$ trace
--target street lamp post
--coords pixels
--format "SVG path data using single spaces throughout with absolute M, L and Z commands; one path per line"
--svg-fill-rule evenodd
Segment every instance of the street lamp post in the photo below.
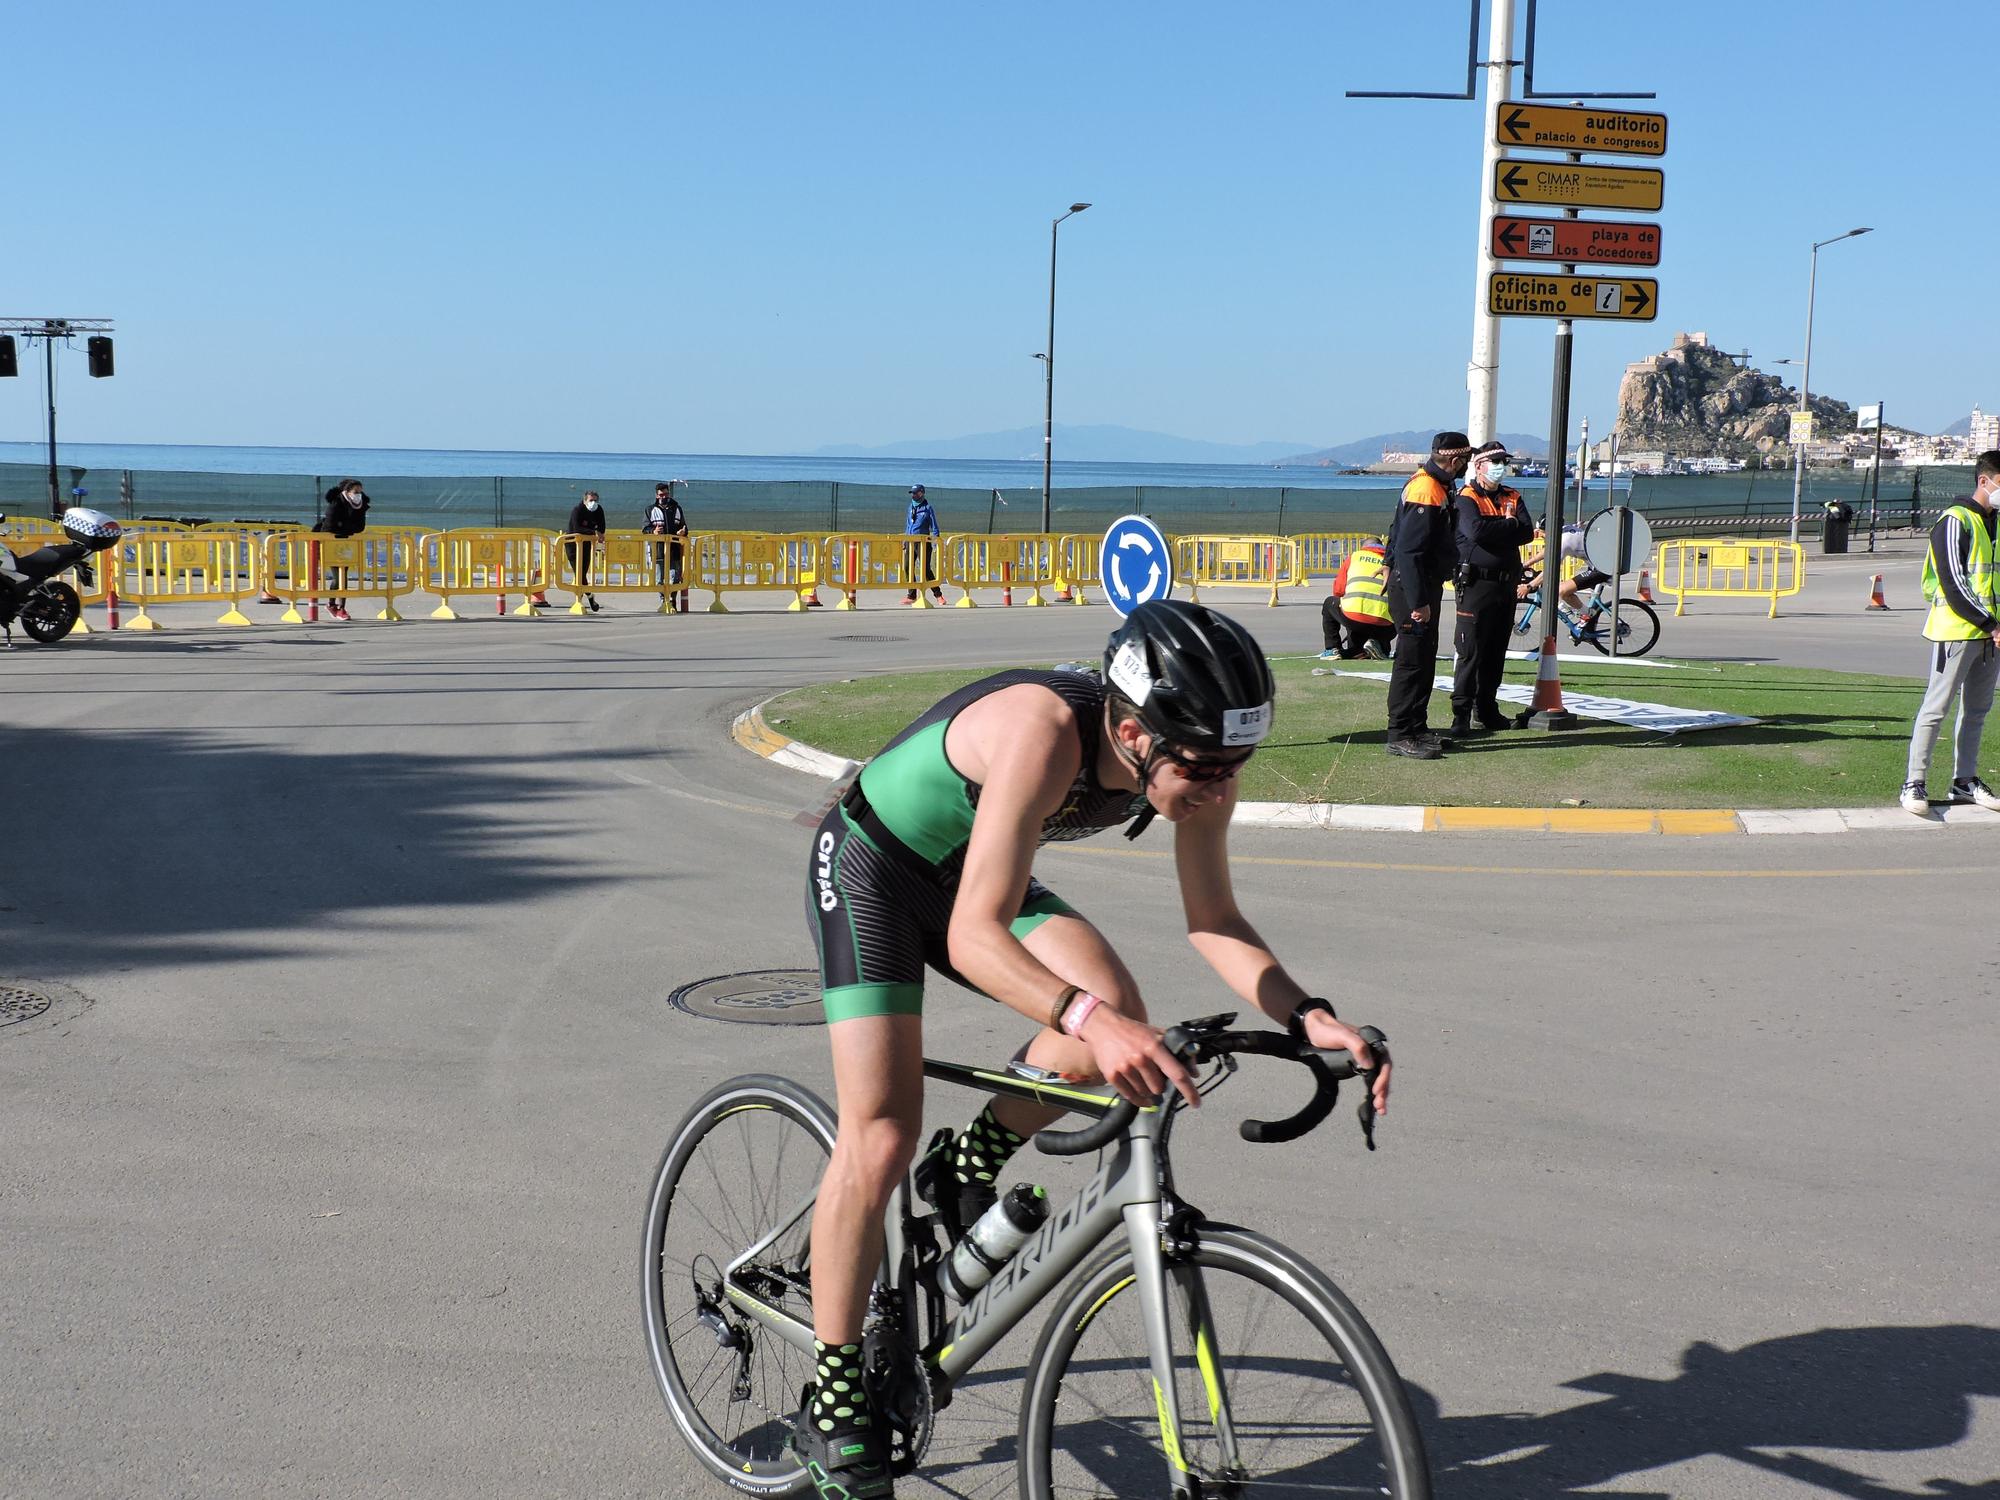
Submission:
M 1064 219 L 1091 207 L 1086 201 L 1072 204 L 1067 212 L 1052 221 L 1047 340 L 1044 353 L 1040 357 L 1044 365 L 1045 389 L 1045 419 L 1041 530 L 1046 535 L 1051 529 L 1052 416 L 1053 410 L 1053 350 L 1055 323 L 1057 232 Z
M 1870 227 L 1861 227 L 1813 244 L 1809 282 L 1808 315 L 1799 412 L 1809 412 L 1810 363 L 1812 348 L 1813 319 L 1816 290 L 1817 252 L 1825 246 L 1872 232 Z M 1789 540 L 1796 545 L 1799 539 L 1805 444 L 1795 444 L 1795 474 Z

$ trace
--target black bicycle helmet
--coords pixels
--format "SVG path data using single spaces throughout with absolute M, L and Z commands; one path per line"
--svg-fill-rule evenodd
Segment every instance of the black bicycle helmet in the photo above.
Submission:
M 1273 679 L 1264 653 L 1247 630 L 1229 617 L 1197 604 L 1168 600 L 1140 604 L 1111 635 L 1104 656 L 1105 682 L 1136 706 L 1140 722 L 1153 734 L 1175 746 L 1202 750 L 1231 750 L 1252 747 L 1266 737 L 1273 725 Z

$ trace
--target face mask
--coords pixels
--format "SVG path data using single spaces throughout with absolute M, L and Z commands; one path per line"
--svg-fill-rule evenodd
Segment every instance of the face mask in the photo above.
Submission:
M 587 500 L 584 502 L 587 509 L 594 511 L 599 508 L 598 502 L 594 500 Z
M 1509 478 L 1512 472 L 1510 466 L 1506 464 L 1491 464 L 1488 470 L 1488 483 L 1495 485 L 1499 485 Z

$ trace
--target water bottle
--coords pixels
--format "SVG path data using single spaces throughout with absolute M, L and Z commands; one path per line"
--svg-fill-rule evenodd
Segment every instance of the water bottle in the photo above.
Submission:
M 1046 1194 L 1040 1186 L 1017 1184 L 988 1209 L 957 1244 L 946 1267 L 946 1279 L 961 1302 L 969 1299 L 1047 1218 Z

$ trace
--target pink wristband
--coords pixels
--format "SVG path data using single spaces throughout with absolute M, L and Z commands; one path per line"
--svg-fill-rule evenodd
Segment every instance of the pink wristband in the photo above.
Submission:
M 1085 1024 L 1094 1011 L 1102 1002 L 1101 997 L 1085 992 L 1070 1003 L 1062 1019 L 1063 1030 L 1072 1036 L 1080 1038 Z

